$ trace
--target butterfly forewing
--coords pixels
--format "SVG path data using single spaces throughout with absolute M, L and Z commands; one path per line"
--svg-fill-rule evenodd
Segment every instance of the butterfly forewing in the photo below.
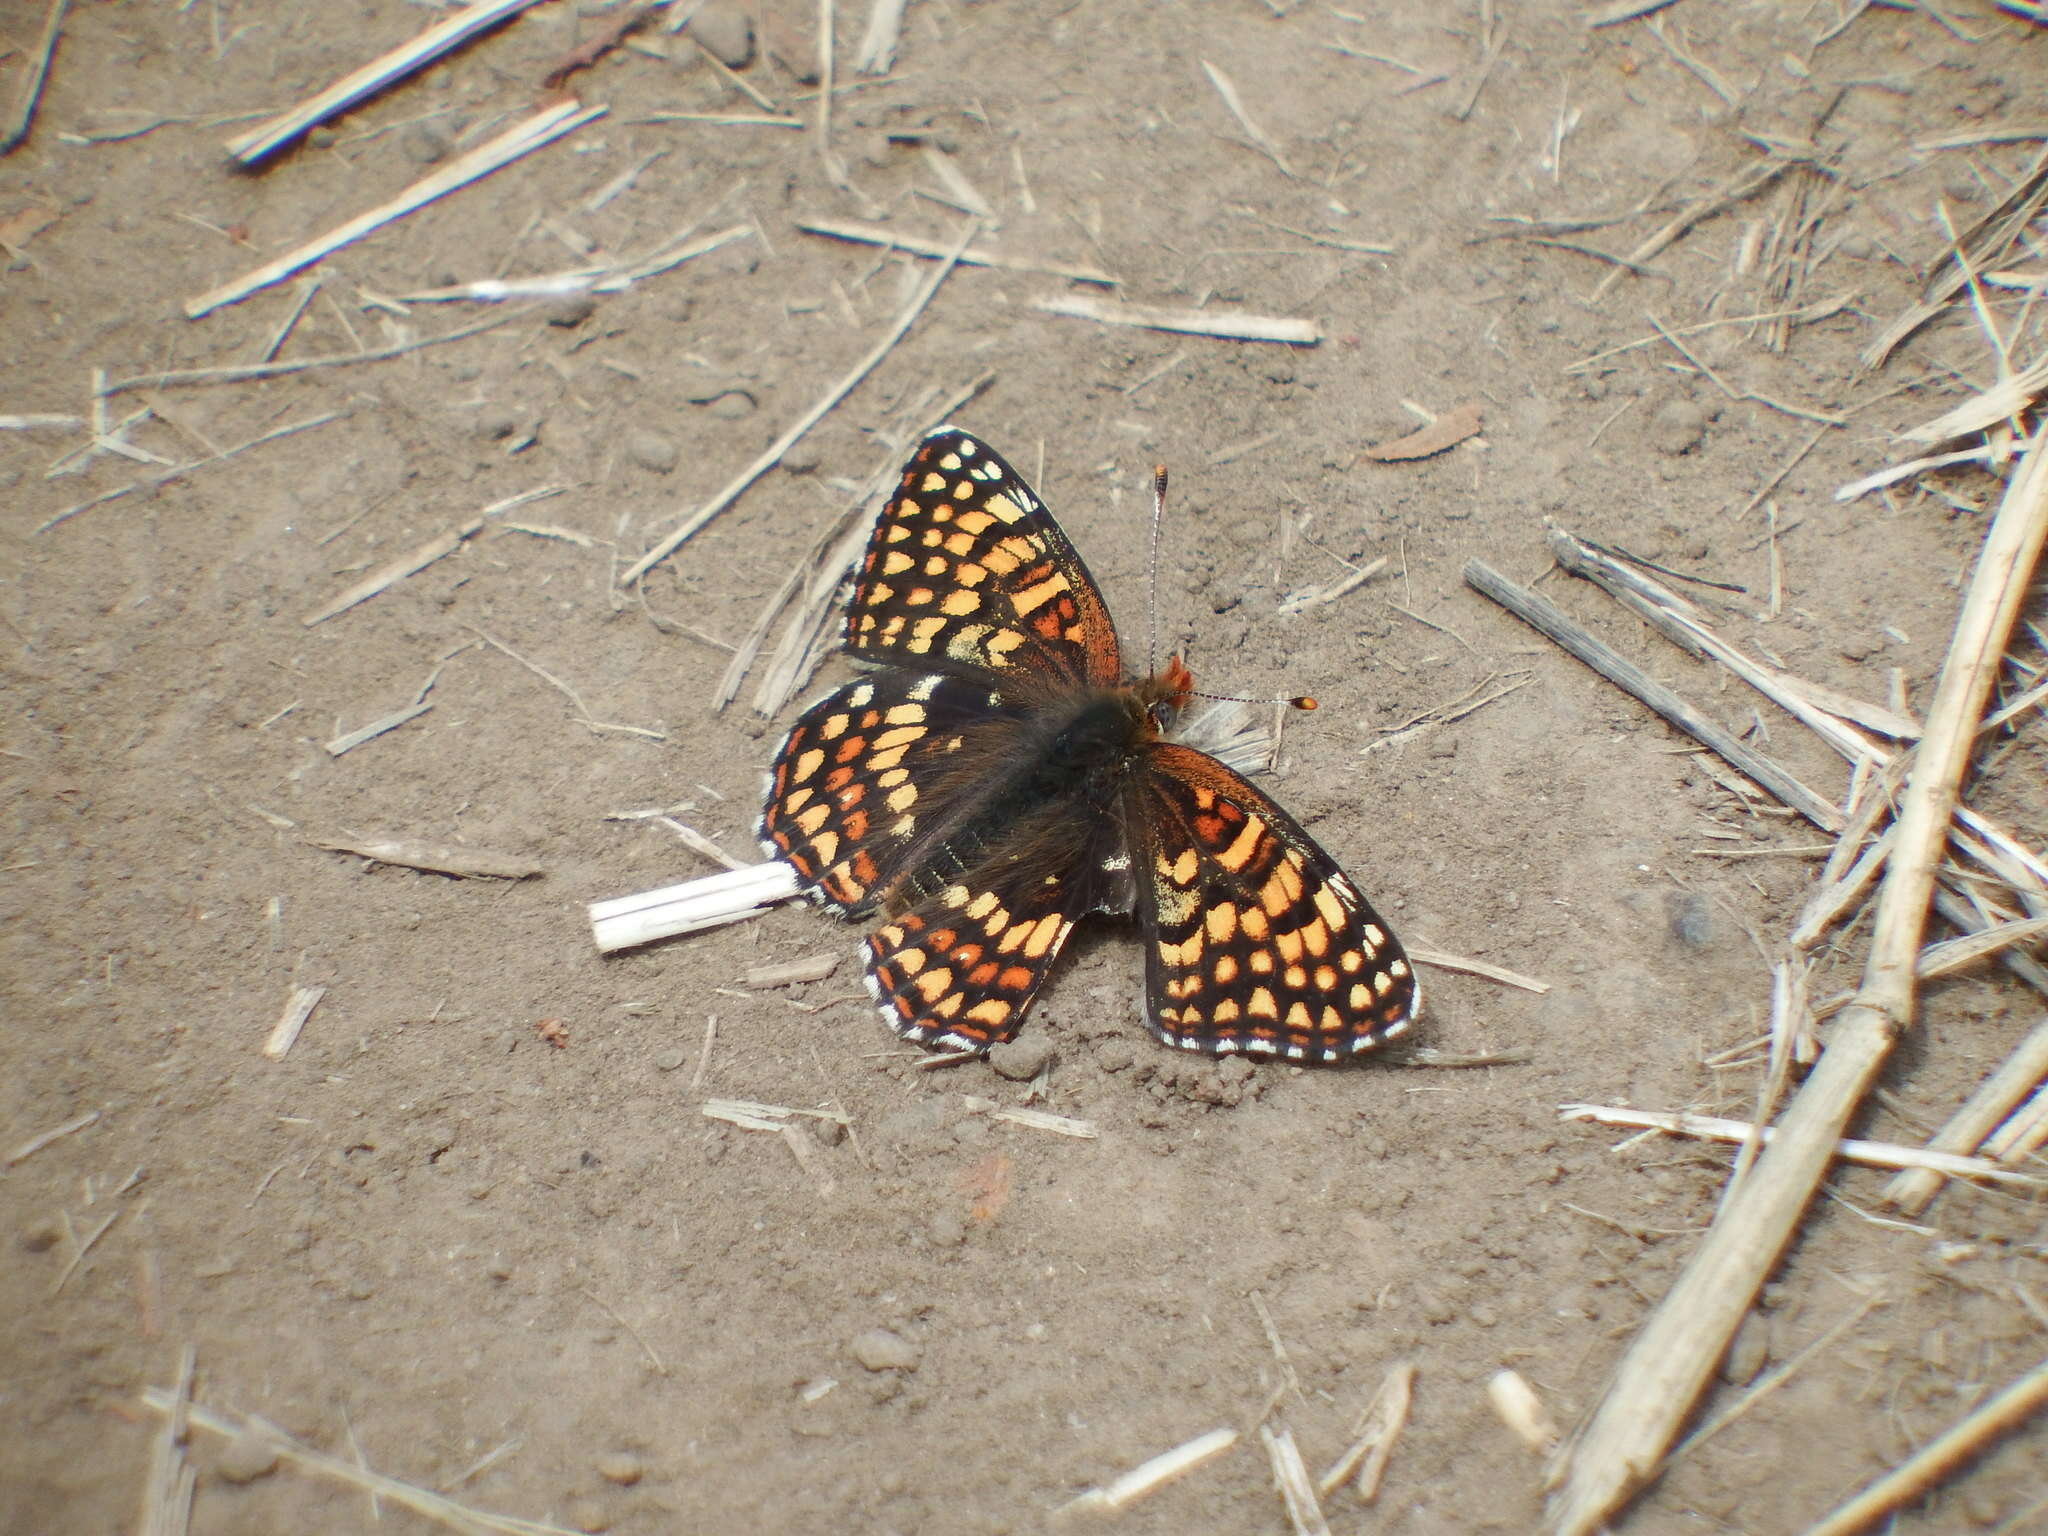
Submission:
M 1135 853 L 1140 912 L 1148 937 L 1148 1009 L 1155 1032 L 1168 1043 L 1188 1049 L 1271 1053 L 1295 1060 L 1332 1062 L 1371 1048 L 1407 1029 L 1419 997 L 1414 977 L 1399 943 L 1330 857 L 1277 805 L 1217 760 L 1185 746 L 1158 742 L 1144 752 L 1144 771 L 1133 780 L 1130 821 L 1143 841 Z
M 1079 557 L 1039 500 L 1001 457 L 966 433 L 944 427 L 925 438 L 906 467 L 897 493 L 880 515 L 856 581 L 845 630 L 848 651 L 898 665 L 1029 676 L 1048 687 L 1115 686 L 1121 666 L 1114 628 L 1097 588 Z

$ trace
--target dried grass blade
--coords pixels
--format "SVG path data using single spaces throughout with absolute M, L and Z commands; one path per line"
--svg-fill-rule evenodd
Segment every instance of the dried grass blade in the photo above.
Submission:
M 378 228 L 464 186 L 600 117 L 608 110 L 605 106 L 583 107 L 572 101 L 547 107 L 436 172 L 417 181 L 395 197 L 237 279 L 186 303 L 185 314 L 195 320 L 291 275 Z
M 537 0 L 479 0 L 454 13 L 408 42 L 389 51 L 286 112 L 227 142 L 228 152 L 245 166 L 257 163 L 315 125 L 342 112 L 384 87 L 459 46 L 466 40 L 531 6 Z

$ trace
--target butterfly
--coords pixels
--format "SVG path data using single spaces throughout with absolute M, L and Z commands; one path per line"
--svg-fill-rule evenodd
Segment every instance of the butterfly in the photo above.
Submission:
M 1298 1062 L 1342 1061 L 1406 1031 L 1420 1002 L 1417 982 L 1399 942 L 1334 861 L 1282 808 L 1219 760 L 1169 735 L 1192 694 L 1192 677 L 1178 656 L 1152 677 L 1126 678 L 1117 633 L 1100 591 L 1067 537 L 1023 479 L 978 437 L 946 425 L 921 440 L 877 520 L 847 608 L 843 648 L 870 670 L 813 705 L 795 722 L 770 771 L 759 831 L 765 851 L 791 867 L 803 892 L 846 919 L 881 919 L 865 941 L 866 983 L 896 1033 L 925 1046 L 980 1051 L 1014 1036 L 1078 919 L 1094 911 L 1133 912 L 1147 947 L 1146 1017 L 1160 1040 L 1191 1051 L 1260 1053 Z

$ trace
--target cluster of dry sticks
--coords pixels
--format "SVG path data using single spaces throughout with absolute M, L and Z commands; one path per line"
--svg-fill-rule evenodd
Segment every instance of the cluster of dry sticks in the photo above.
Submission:
M 1843 500 L 1963 462 L 2008 472 L 1923 726 L 1910 718 L 1902 691 L 1884 706 L 1850 698 L 1754 658 L 1718 635 L 1704 610 L 1655 579 L 1640 563 L 1554 528 L 1548 542 L 1558 567 L 1596 584 L 1690 654 L 1719 663 L 1812 730 L 1851 765 L 1848 793 L 1834 802 L 1577 625 L 1547 599 L 1473 560 L 1465 580 L 1716 753 L 1736 774 L 1700 759 L 1708 774 L 1752 806 L 1761 792 L 1834 839 L 1802 911 L 1771 961 L 1771 1034 L 1752 1123 L 1574 1105 L 1566 1116 L 1740 1143 L 1715 1222 L 1616 1369 L 1599 1404 L 1551 1465 L 1554 1529 L 1575 1536 L 1598 1530 L 1682 1450 L 1673 1443 L 1837 1157 L 1899 1168 L 1884 1197 L 1902 1213 L 1921 1213 L 1951 1177 L 2039 1188 L 2047 1181 L 2020 1168 L 2048 1144 L 2048 1019 L 2034 1026 L 1924 1149 L 1845 1141 L 1843 1133 L 1914 1014 L 1916 983 L 1992 956 L 2044 996 L 2048 972 L 2030 953 L 2048 930 L 2048 859 L 1961 798 L 1972 757 L 2017 719 L 2039 713 L 2048 690 L 2040 669 L 2008 651 L 2048 533 L 2048 358 L 2016 366 L 2012 339 L 2026 334 L 2043 273 L 1991 271 L 2048 200 L 2048 151 L 2008 200 L 1954 241 L 1950 258 L 1928 283 L 1926 298 L 1886 329 L 1865 357 L 1871 365 L 1966 290 L 1996 359 L 1997 383 L 1906 436 L 1933 445 L 1979 435 L 1971 446 L 1906 463 L 1841 488 Z M 2048 1401 L 2048 1362 L 2012 1383 L 1813 1529 L 1848 1536 L 1916 1497 Z M 1807 995 L 1815 948 L 1829 931 L 1871 906 L 1871 941 L 1860 987 L 1834 1000 Z M 2025 293 L 2016 322 L 2002 330 L 1985 295 L 1991 282 Z M 1685 1443 L 1695 1444 L 1787 1378 L 1779 1370 Z M 1772 614 L 1780 603 L 1775 508 L 1770 508 Z M 1929 945 L 1924 932 L 1932 908 L 1959 936 Z M 1996 709 L 1988 701 L 2009 667 L 2022 680 Z M 1785 1104 L 1795 1062 L 1813 1067 Z M 1754 511 L 1806 448 L 1742 512 Z M 1658 337 L 1684 352 L 1674 335 L 1653 320 Z M 1824 1048 L 1817 1046 L 1819 1021 L 1832 1017 Z

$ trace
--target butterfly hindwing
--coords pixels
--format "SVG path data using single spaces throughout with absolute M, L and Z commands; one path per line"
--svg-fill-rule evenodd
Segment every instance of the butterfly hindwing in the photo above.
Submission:
M 1021 824 L 990 856 L 910 909 L 888 919 L 866 942 L 868 984 L 886 1020 L 898 1033 L 920 1044 L 980 1051 L 1013 1036 L 1079 916 L 1108 907 L 1121 887 L 1118 837 L 1109 823 L 1089 828 L 1063 827 L 1060 810 L 1050 807 Z
M 1170 1045 L 1213 1052 L 1247 1051 L 1314 1063 L 1340 1060 L 1383 1043 L 1408 1028 L 1419 999 L 1415 977 L 1397 940 L 1334 862 L 1288 814 L 1225 765 L 1192 748 L 1165 742 L 1150 744 L 1131 786 L 1139 914 L 1148 944 L 1147 1003 L 1153 1030 Z
M 1003 674 L 1021 671 L 1053 686 L 1113 686 L 1121 679 L 1116 633 L 1098 589 L 1073 547 L 1033 492 L 1000 456 L 964 431 L 944 426 L 925 436 L 904 471 L 897 493 L 880 514 L 857 578 L 847 615 L 846 646 L 853 654 L 898 665 Z
M 791 865 L 806 891 L 841 913 L 866 911 L 897 875 L 930 817 L 935 790 L 960 775 L 954 763 L 969 738 L 995 716 L 996 705 L 987 684 L 951 675 L 884 668 L 845 686 L 811 706 L 795 723 L 771 767 L 759 832 L 765 851 Z

